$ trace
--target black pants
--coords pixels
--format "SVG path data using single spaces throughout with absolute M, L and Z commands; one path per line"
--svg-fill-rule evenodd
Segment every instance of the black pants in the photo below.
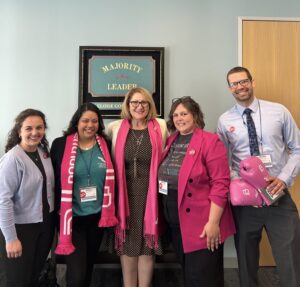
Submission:
M 183 270 L 185 286 L 188 287 L 223 287 L 224 285 L 223 251 L 223 244 L 219 245 L 219 248 L 213 252 L 207 249 L 203 249 L 188 253 L 184 253 L 183 249 L 181 232 L 179 222 L 177 199 L 177 192 L 173 190 L 169 190 L 168 195 L 163 197 L 163 201 L 164 213 L 170 234 L 172 244 Z
M 86 287 L 90 286 L 91 281 L 92 277 L 93 268 L 98 252 L 102 239 L 103 233 L 103 229 L 98 227 L 99 217 L 100 219 L 100 214 L 85 216 L 73 217 L 72 240 L 75 247 L 75 252 L 67 256 L 66 255 L 66 260 L 67 270 L 66 277 L 67 287 Z
M 16 224 L 17 235 L 22 245 L 22 256 L 18 258 L 7 258 L 6 249 L 6 243 L 2 232 L 0 232 L 0 257 L 1 263 L 0 265 L 4 272 L 2 272 L 0 286 L 3 287 L 30 287 L 37 286 L 37 281 L 51 248 L 54 232 L 54 219 L 53 214 L 44 215 L 44 221 L 40 223 L 24 224 Z
M 276 263 L 280 281 L 280 286 L 300 287 L 300 221 L 296 206 L 291 198 L 289 192 L 279 200 L 278 206 L 257 208 L 251 207 L 233 207 L 237 231 L 235 238 L 235 243 L 238 257 L 240 284 L 241 287 L 258 287 L 258 278 L 257 274 L 259 266 L 259 245 L 263 228 L 265 229 L 272 248 L 272 252 Z

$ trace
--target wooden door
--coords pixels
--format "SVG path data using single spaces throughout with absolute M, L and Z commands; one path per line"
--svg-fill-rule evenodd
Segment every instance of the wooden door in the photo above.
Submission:
M 242 27 L 242 40 L 241 55 L 242 65 L 248 68 L 252 74 L 256 82 L 255 93 L 256 97 L 258 98 L 281 103 L 289 109 L 300 128 L 300 21 L 276 20 L 252 20 L 242 19 L 241 23 Z M 272 266 L 275 264 L 266 235 L 264 233 L 261 245 L 261 251 L 260 266 Z M 297 205 L 298 210 L 300 210 L 300 177 L 298 176 L 294 185 L 290 190 L 291 194 Z

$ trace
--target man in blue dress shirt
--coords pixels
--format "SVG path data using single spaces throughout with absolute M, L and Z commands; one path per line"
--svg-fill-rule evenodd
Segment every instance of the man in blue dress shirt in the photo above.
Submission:
M 243 113 L 246 108 L 251 109 L 251 115 L 255 125 L 258 147 L 258 156 L 262 159 L 270 174 L 268 189 L 272 194 L 286 193 L 274 205 L 261 207 L 243 206 L 233 207 L 237 230 L 235 241 L 238 259 L 240 283 L 242 287 L 258 287 L 257 273 L 259 265 L 259 245 L 263 228 L 266 230 L 272 249 L 280 280 L 280 286 L 300 287 L 300 222 L 297 209 L 289 193 L 288 189 L 293 183 L 300 169 L 300 132 L 290 112 L 282 104 L 257 99 L 254 95 L 254 81 L 248 69 L 241 67 L 236 67 L 227 72 L 227 80 L 230 90 L 236 101 L 235 105 L 229 110 L 220 116 L 217 131 L 221 139 L 227 147 L 231 161 L 231 168 L 232 178 L 239 177 L 239 165 L 240 161 L 250 156 L 250 150 L 246 115 Z

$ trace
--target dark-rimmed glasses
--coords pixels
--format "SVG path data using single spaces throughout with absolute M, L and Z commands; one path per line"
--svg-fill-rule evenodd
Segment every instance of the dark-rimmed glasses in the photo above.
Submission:
M 239 84 L 244 87 L 249 85 L 251 81 L 250 79 L 242 79 L 242 80 L 234 82 L 229 83 L 229 87 L 232 88 L 237 88 Z
M 146 107 L 150 106 L 149 105 L 149 102 L 147 101 L 141 101 L 133 100 L 128 103 L 132 104 L 130 105 L 135 108 L 139 106 L 140 105 L 145 108 Z

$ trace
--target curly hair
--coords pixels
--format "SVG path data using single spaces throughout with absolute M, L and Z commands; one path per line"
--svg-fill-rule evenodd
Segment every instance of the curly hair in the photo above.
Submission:
M 198 103 L 188 96 L 184 96 L 184 97 L 173 99 L 172 105 L 168 116 L 167 127 L 170 132 L 174 132 L 176 129 L 173 119 L 173 114 L 177 107 L 181 104 L 192 114 L 196 126 L 202 129 L 205 127 L 204 119 L 204 115 Z
M 19 135 L 24 121 L 29 117 L 34 116 L 40 117 L 43 121 L 45 129 L 47 129 L 47 125 L 46 121 L 45 114 L 38 110 L 29 108 L 24 110 L 18 114 L 18 115 L 15 119 L 15 123 L 12 129 L 9 131 L 8 136 L 7 142 L 5 148 L 5 152 L 7 152 L 22 141 Z M 44 135 L 39 145 L 48 156 L 49 152 L 49 144 L 47 138 L 46 140 L 46 135 Z

